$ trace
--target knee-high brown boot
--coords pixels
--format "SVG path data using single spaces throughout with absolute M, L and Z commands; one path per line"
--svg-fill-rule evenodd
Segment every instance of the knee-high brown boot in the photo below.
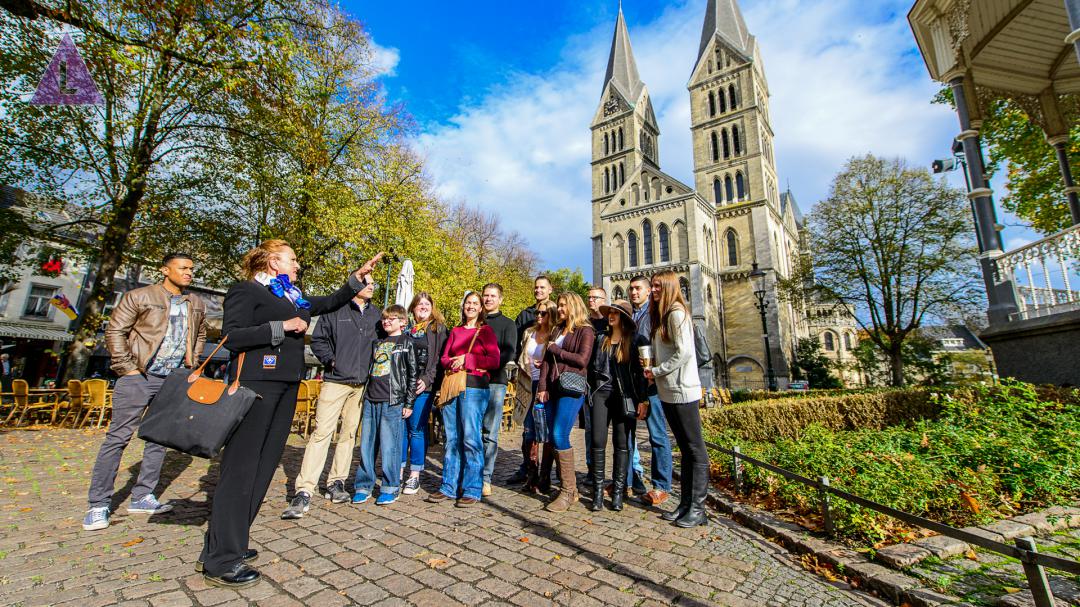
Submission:
M 522 445 L 522 451 L 526 473 L 526 478 L 523 490 L 527 493 L 535 493 L 538 491 L 539 477 L 539 464 L 538 459 L 539 445 L 532 441 L 528 441 Z
M 550 493 L 551 489 L 551 475 L 552 469 L 555 459 L 555 450 L 552 442 L 543 443 L 542 455 L 539 468 L 539 481 L 537 484 L 537 489 L 544 494 Z
M 546 506 L 547 510 L 554 512 L 565 512 L 578 501 L 578 496 L 576 484 L 576 477 L 574 467 L 574 448 L 569 449 L 557 451 L 559 469 L 561 473 L 561 488 L 557 498 Z

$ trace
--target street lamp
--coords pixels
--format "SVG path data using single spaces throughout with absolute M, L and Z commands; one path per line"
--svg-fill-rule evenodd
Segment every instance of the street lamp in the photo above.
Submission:
M 749 276 L 752 284 L 757 302 L 754 306 L 760 311 L 767 367 L 766 372 L 768 387 L 769 391 L 776 391 L 778 386 L 771 355 L 771 350 L 766 313 L 770 302 L 766 300 L 766 273 L 759 268 L 755 261 Z
M 962 168 L 968 193 L 972 191 L 971 183 L 967 168 L 966 158 L 964 154 L 962 142 L 954 140 L 952 148 L 953 158 L 934 160 L 931 165 L 932 170 L 934 174 L 940 174 L 957 170 Z M 973 220 L 976 226 L 976 236 L 980 250 L 982 250 L 982 236 L 978 228 L 978 218 L 974 200 L 970 200 L 970 204 L 972 212 Z

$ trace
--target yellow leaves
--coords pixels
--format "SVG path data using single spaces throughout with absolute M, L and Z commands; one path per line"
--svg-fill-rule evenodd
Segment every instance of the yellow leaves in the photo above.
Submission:
M 977 554 L 974 549 L 969 548 L 964 554 L 965 558 L 972 561 L 978 561 L 979 559 Z
M 122 544 L 122 547 L 131 547 L 139 544 L 145 541 L 143 537 L 136 537 Z
M 449 563 L 447 560 L 439 558 L 430 558 L 426 563 L 429 568 L 436 569 L 444 569 L 448 567 Z
M 967 509 L 968 509 L 974 514 L 979 514 L 981 507 L 977 500 L 966 491 L 961 491 L 960 496 L 961 501 Z
M 921 439 L 920 443 L 920 447 L 924 449 L 928 449 L 930 447 L 930 443 L 929 439 L 928 434 L 924 432 Z
M 23 513 L 30 512 L 34 509 L 30 507 L 25 507 L 20 509 L 20 512 L 25 512 Z
M 529 543 L 530 541 L 530 539 L 528 537 L 524 536 L 522 537 L 520 537 L 518 541 L 524 543 Z

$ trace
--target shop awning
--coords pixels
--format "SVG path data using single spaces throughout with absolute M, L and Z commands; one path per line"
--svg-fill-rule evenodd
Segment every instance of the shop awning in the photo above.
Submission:
M 68 342 L 73 340 L 73 335 L 63 330 L 59 329 L 54 325 L 39 325 L 23 323 L 0 322 L 0 337 L 4 337 L 30 339 L 50 341 L 59 341 Z

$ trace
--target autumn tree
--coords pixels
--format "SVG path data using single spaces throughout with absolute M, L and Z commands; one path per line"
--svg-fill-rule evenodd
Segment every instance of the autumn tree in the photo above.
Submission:
M 834 179 L 829 198 L 815 206 L 809 218 L 809 240 L 813 254 L 783 287 L 808 300 L 855 308 L 855 316 L 867 335 L 866 339 L 888 357 L 890 382 L 897 387 L 905 384 L 903 351 L 905 342 L 926 318 L 960 316 L 981 300 L 970 217 L 964 193 L 932 178 L 927 170 L 909 168 L 901 159 L 887 160 L 868 155 L 851 159 Z
M 243 89 L 242 82 L 267 75 L 253 66 L 270 64 L 273 49 L 287 43 L 287 9 L 272 3 L 229 0 L 209 4 L 192 1 L 134 5 L 118 0 L 95 0 L 57 11 L 33 2 L 5 2 L 0 13 L 0 80 L 6 84 L 0 96 L 0 113 L 6 116 L 0 128 L 0 180 L 25 187 L 45 199 L 81 211 L 85 227 L 100 234 L 89 294 L 77 324 L 68 364 L 77 371 L 84 367 L 102 319 L 102 309 L 112 294 L 115 275 L 129 251 L 135 219 L 144 209 L 148 192 L 166 197 L 169 189 L 212 151 L 222 119 L 218 92 Z M 82 35 L 78 46 L 103 97 L 102 106 L 40 106 L 27 103 L 27 93 L 44 72 L 59 39 L 52 35 L 59 23 L 76 26 Z

